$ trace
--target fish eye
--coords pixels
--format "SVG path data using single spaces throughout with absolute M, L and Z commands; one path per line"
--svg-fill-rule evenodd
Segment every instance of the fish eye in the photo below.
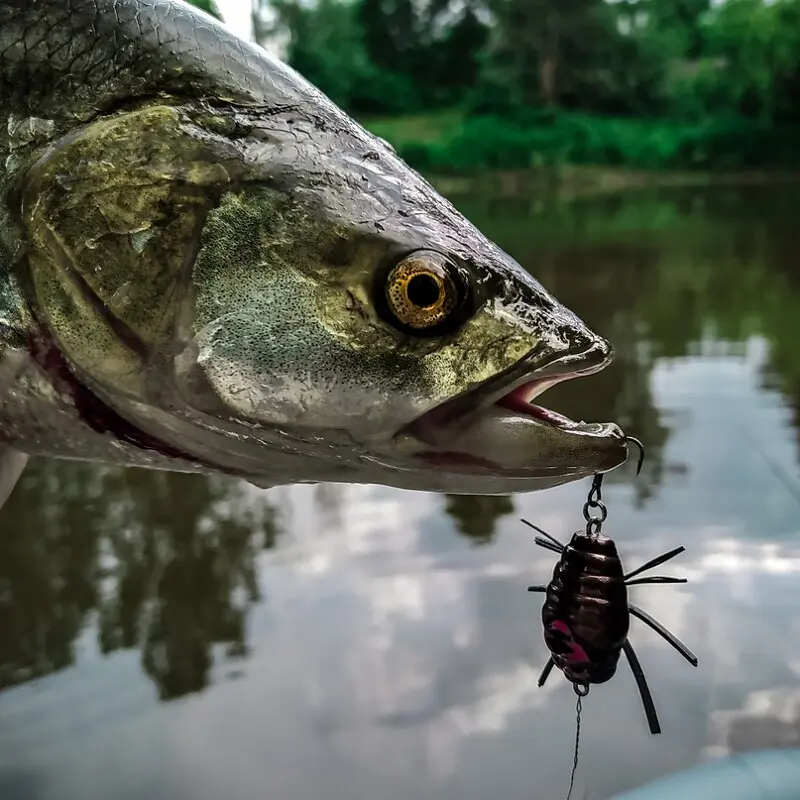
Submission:
M 382 280 L 383 304 L 391 321 L 397 328 L 419 335 L 441 334 L 447 329 L 466 299 L 464 281 L 457 268 L 443 255 L 430 251 L 417 251 L 405 257 L 386 272 Z

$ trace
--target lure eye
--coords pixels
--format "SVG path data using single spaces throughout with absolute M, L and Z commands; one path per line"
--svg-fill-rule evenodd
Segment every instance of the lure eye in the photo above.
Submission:
M 430 251 L 418 251 L 406 257 L 389 270 L 384 280 L 383 292 L 386 311 L 396 327 L 418 335 L 425 334 L 443 333 L 462 306 L 465 298 L 464 282 L 456 267 L 443 255 Z

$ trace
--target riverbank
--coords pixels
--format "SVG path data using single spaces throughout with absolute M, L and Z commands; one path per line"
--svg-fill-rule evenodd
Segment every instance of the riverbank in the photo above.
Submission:
M 555 194 L 580 195 L 651 186 L 673 186 L 796 182 L 800 180 L 800 131 L 768 128 L 746 119 L 712 119 L 691 123 L 659 119 L 604 118 L 552 111 L 525 111 L 511 117 L 467 116 L 455 109 L 421 115 L 363 120 L 365 126 L 391 143 L 404 160 L 427 175 L 446 193 L 464 193 L 479 187 L 501 195 L 541 193 L 549 197 Z
M 744 186 L 800 184 L 800 171 L 747 171 L 720 173 L 694 171 L 652 171 L 605 167 L 568 165 L 556 167 L 543 167 L 518 170 L 481 171 L 471 175 L 445 175 L 426 172 L 426 178 L 445 196 L 462 196 L 478 193 L 498 198 L 524 197 L 563 201 L 636 189 L 719 185 Z

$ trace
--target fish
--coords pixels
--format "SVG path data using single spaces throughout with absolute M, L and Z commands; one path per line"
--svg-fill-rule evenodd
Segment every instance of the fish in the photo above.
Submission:
M 532 402 L 555 384 L 596 373 L 612 361 L 611 347 L 403 161 L 388 142 L 370 133 L 288 65 L 182 0 L 0 0 L 0 493 L 7 496 L 31 455 L 147 468 L 234 475 L 260 487 L 332 481 L 457 494 L 507 494 L 548 488 L 620 466 L 628 456 L 628 442 L 617 423 L 580 423 Z

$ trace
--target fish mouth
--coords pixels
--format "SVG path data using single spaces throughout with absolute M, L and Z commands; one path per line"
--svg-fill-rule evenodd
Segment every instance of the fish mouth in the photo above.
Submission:
M 559 383 L 599 372 L 611 363 L 613 354 L 608 343 L 598 338 L 582 349 L 543 359 L 540 346 L 506 371 L 424 413 L 403 429 L 398 436 L 415 440 L 422 447 L 415 456 L 430 466 L 460 472 L 476 472 L 523 478 L 538 475 L 565 475 L 613 469 L 627 459 L 627 444 L 624 433 L 615 423 L 580 423 L 532 401 Z

